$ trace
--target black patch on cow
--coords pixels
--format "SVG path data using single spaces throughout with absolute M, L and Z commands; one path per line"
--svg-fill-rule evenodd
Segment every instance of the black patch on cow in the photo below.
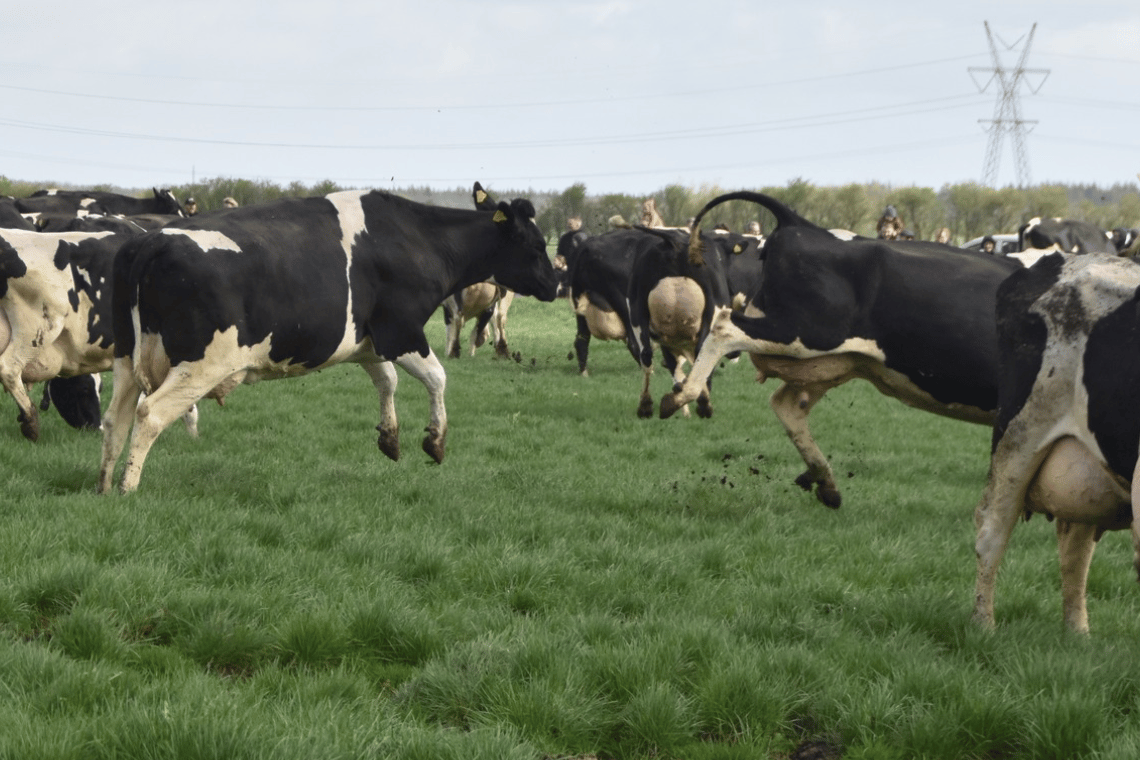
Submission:
M 999 352 L 999 386 L 998 413 L 993 432 L 991 450 L 995 449 L 1010 423 L 1022 410 L 1042 369 L 1043 356 L 1048 338 L 1048 329 L 1042 317 L 1030 311 L 1030 307 L 1045 293 L 1057 283 L 1061 275 L 1064 259 L 1059 255 L 1050 255 L 1039 260 L 1035 266 L 1015 272 L 998 287 L 996 312 Z
M 1131 481 L 1137 460 L 1140 443 L 1140 407 L 1136 407 L 1136 390 L 1140 383 L 1140 289 L 1132 298 L 1095 323 L 1090 330 L 1083 360 L 1084 384 L 1088 392 L 1088 424 L 1111 469 L 1127 481 Z
M 21 278 L 27 274 L 27 264 L 22 260 L 14 247 L 0 236 L 0 298 L 8 293 L 8 280 Z
M 60 415 L 72 428 L 83 429 L 98 429 L 100 425 L 100 400 L 94 379 L 90 374 L 73 377 L 57 377 L 47 382 L 47 394 Z

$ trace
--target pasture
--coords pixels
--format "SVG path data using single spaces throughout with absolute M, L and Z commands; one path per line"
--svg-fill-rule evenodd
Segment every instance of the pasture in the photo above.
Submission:
M 844 507 L 831 512 L 792 484 L 802 464 L 766 405 L 775 384 L 756 385 L 746 358 L 714 376 L 712 419 L 639 420 L 634 416 L 641 374 L 622 344 L 592 342 L 589 379 L 568 358 L 575 332 L 569 306 L 520 298 L 512 305 L 507 336 L 521 361 L 493 360 L 490 348 L 446 362 L 450 430 L 446 460 L 437 467 L 418 448 L 428 413 L 423 387 L 401 371 L 398 395 L 403 458 L 394 464 L 377 451 L 375 391 L 359 367 L 342 365 L 304 378 L 237 388 L 222 407 L 204 402 L 197 442 L 175 424 L 158 439 L 136 495 L 96 496 L 100 436 L 71 430 L 51 411 L 36 445 L 22 440 L 9 398 L 0 435 L 5 481 L 0 559 L 0 758 L 172 758 L 199 759 L 464 758 L 1134 758 L 1140 755 L 1140 601 L 1127 534 L 1108 534 L 1094 558 L 1088 586 L 1092 635 L 1085 640 L 1062 631 L 1054 527 L 1039 517 L 1017 526 L 998 581 L 996 632 L 981 632 L 970 621 L 974 582 L 973 513 L 988 467 L 989 430 L 907 409 L 860 382 L 835 390 L 812 411 L 813 431 L 842 481 Z M 432 346 L 443 355 L 443 322 L 438 312 L 428 327 Z M 671 384 L 658 368 L 655 397 Z

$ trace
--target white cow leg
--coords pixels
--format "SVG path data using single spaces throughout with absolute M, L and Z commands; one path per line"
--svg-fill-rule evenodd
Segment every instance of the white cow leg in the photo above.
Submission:
M 369 375 L 378 393 L 380 408 L 380 421 L 376 428 L 379 433 L 378 448 L 391 460 L 398 461 L 400 455 L 398 421 L 394 398 L 398 383 L 398 377 L 392 362 L 382 361 L 365 363 L 361 365 Z
M 113 363 L 113 392 L 108 408 L 102 420 L 103 436 L 98 492 L 104 494 L 111 490 L 115 468 L 129 435 L 141 392 L 141 388 L 135 378 L 133 372 L 133 360 L 129 357 L 115 359 Z
M 38 440 L 40 429 L 40 422 L 38 410 L 30 398 L 27 387 L 21 378 L 22 366 L 13 366 L 5 365 L 0 372 L 0 381 L 19 407 L 19 415 L 17 419 L 20 424 L 22 435 L 30 441 Z
M 136 416 L 129 446 L 127 459 L 119 489 L 121 493 L 129 493 L 137 489 L 146 457 L 158 436 L 172 423 L 187 413 L 192 406 L 214 388 L 223 384 L 231 373 L 192 374 L 175 366 L 170 372 L 160 387 L 139 402 L 135 412 Z
M 813 437 L 808 422 L 808 417 L 812 408 L 826 393 L 830 386 L 822 385 L 793 386 L 784 382 L 770 398 L 771 407 L 807 466 L 807 470 L 794 480 L 797 485 L 810 492 L 815 485 L 817 499 L 830 508 L 840 508 L 841 496 L 834 479 L 833 471 Z
M 1089 569 L 1096 545 L 1096 526 L 1056 519 L 1056 526 L 1060 564 L 1064 623 L 1070 630 L 1080 633 L 1088 633 L 1089 629 L 1086 601 L 1086 589 Z
M 1042 455 L 1033 453 L 1028 446 L 1012 439 L 1014 435 L 1008 432 L 999 443 L 991 460 L 991 470 L 981 498 L 975 510 L 977 570 L 973 619 L 984 627 L 991 628 L 995 626 L 994 599 L 997 572 L 1014 528 L 1025 507 L 1025 495 L 1030 481 L 1040 464 Z
M 429 354 L 425 357 L 414 352 L 402 355 L 396 359 L 396 363 L 423 384 L 429 394 L 431 417 L 422 446 L 423 450 L 438 463 L 442 462 L 445 452 L 447 429 L 447 417 L 445 405 L 446 374 L 436 355 L 429 349 Z

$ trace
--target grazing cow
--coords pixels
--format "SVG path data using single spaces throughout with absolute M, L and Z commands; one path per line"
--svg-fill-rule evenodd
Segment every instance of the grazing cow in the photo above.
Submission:
M 474 356 L 477 348 L 484 344 L 488 336 L 489 327 L 493 329 L 495 353 L 497 357 L 504 358 L 510 355 L 507 343 L 505 328 L 507 314 L 515 293 L 490 281 L 471 285 L 447 297 L 442 304 L 446 328 L 447 356 L 451 358 L 459 358 L 461 331 L 466 321 L 476 318 L 476 325 L 471 334 L 470 354 Z
M 1137 568 L 1140 573 L 1140 479 L 1137 475 L 1140 409 L 1132 403 L 1140 378 L 1140 267 L 1131 260 L 1101 255 L 1067 257 L 1055 254 L 1010 277 L 998 290 L 997 323 L 1001 362 L 998 417 L 994 428 L 990 473 L 975 515 L 977 530 L 977 576 L 974 618 L 986 627 L 994 626 L 994 588 L 999 565 L 1018 518 L 1040 512 L 1056 522 L 1061 573 L 1064 624 L 1074 631 L 1087 632 L 1086 581 L 1096 543 L 1104 531 L 1132 528 Z
M 795 482 L 807 491 L 817 486 L 816 498 L 833 509 L 842 502 L 830 465 L 813 439 L 807 422 L 811 408 L 832 388 L 855 378 L 867 379 L 882 392 L 916 408 L 960 420 L 991 425 L 997 405 L 997 349 L 994 307 L 998 284 L 1022 265 L 1016 261 L 923 241 L 900 242 L 861 238 L 846 241 L 802 218 L 770 196 L 740 191 L 711 200 L 696 219 L 720 203 L 738 199 L 758 203 L 771 211 L 778 221 L 761 252 L 765 264 L 752 308 L 741 315 L 719 308 L 697 359 L 683 385 L 661 400 L 662 418 L 697 397 L 722 356 L 734 351 L 748 351 L 762 380 L 772 376 L 784 381 L 771 398 L 772 407 L 808 468 Z M 699 259 L 699 246 L 693 245 L 693 256 Z
M 22 212 L 32 214 L 67 214 L 78 216 L 94 213 L 109 215 L 126 215 L 157 214 L 186 216 L 185 211 L 170 190 L 153 188 L 153 198 L 136 198 L 112 192 L 95 191 L 39 190 L 29 197 L 16 199 L 16 205 Z
M 1112 241 L 1111 234 L 1087 222 L 1054 218 L 1045 219 L 1035 217 L 1019 228 L 1019 251 L 1027 251 L 1031 249 L 1056 250 L 1065 253 L 1079 254 L 1092 253 L 1117 253 L 1117 249 Z
M 114 273 L 114 390 L 106 418 L 98 491 L 111 490 L 115 467 L 130 432 L 130 448 L 119 488 L 123 493 L 137 489 L 145 458 L 158 435 L 195 401 L 206 396 L 221 398 L 238 384 L 298 376 L 342 362 L 358 362 L 370 376 L 380 397 L 379 448 L 392 459 L 400 455 L 394 400 L 396 377 L 393 361 L 421 381 L 430 393 L 431 419 L 422 447 L 437 463 L 443 460 L 447 429 L 444 401 L 445 371 L 424 336 L 424 326 L 446 296 L 467 285 L 491 279 L 518 292 L 550 301 L 555 297 L 555 275 L 530 200 L 501 201 L 494 212 L 427 206 L 381 191 L 347 191 L 314 198 L 280 200 L 182 220 L 129 241 L 116 258 Z
M 72 427 L 83 430 L 98 430 L 101 426 L 101 405 L 100 398 L 101 378 L 99 374 L 54 377 L 45 383 L 44 391 L 39 407 L 40 411 L 47 411 L 53 404 L 61 417 Z

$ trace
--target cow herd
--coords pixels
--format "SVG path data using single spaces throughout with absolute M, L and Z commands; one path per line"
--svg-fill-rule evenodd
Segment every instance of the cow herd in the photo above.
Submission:
M 473 210 L 422 205 L 383 191 L 349 191 L 188 216 L 168 190 L 142 200 L 102 193 L 46 191 L 25 199 L 0 199 L 0 380 L 17 404 L 24 437 L 38 438 L 38 411 L 27 389 L 33 382 L 65 382 L 111 369 L 115 384 L 104 416 L 98 491 L 112 491 L 120 458 L 128 451 L 117 486 L 124 493 L 137 489 L 147 454 L 160 433 L 204 398 L 222 399 L 238 384 L 298 376 L 342 362 L 358 363 L 372 380 L 380 401 L 378 448 L 393 460 L 400 455 L 395 404 L 396 364 L 424 384 L 432 405 L 422 449 L 440 462 L 446 449 L 445 371 L 425 338 L 424 325 L 442 304 L 448 326 L 448 355 L 456 356 L 463 321 L 477 318 L 472 351 L 492 323 L 497 353 L 506 356 L 505 313 L 514 293 L 549 301 L 565 291 L 578 321 L 574 347 L 580 373 L 587 374 L 590 339 L 623 340 L 643 374 L 637 414 L 652 417 L 649 381 L 655 348 L 676 383 L 658 409 L 664 418 L 696 401 L 698 415 L 712 416 L 711 379 L 723 357 L 747 352 L 760 378 L 780 381 L 769 403 L 807 467 L 795 482 L 830 507 L 839 508 L 842 494 L 807 422 L 811 409 L 832 388 L 859 377 L 911 407 L 994 428 L 990 473 L 975 513 L 977 566 L 974 618 L 992 627 L 997 569 L 1017 518 L 1041 512 L 1057 523 L 1065 625 L 1087 632 L 1085 584 L 1095 544 L 1104 531 L 1131 528 L 1140 576 L 1139 478 L 1140 412 L 1128 404 L 1140 375 L 1140 268 L 1101 230 L 1058 220 L 1031 220 L 1020 232 L 1032 257 L 997 256 L 940 243 L 862 238 L 820 228 L 764 193 L 738 192 L 714 198 L 685 229 L 640 226 L 589 236 L 577 229 L 563 235 L 552 263 L 529 200 L 495 201 L 476 183 Z M 725 201 L 755 203 L 776 217 L 769 237 L 701 231 L 701 220 Z M 68 385 L 50 394 L 63 413 Z

